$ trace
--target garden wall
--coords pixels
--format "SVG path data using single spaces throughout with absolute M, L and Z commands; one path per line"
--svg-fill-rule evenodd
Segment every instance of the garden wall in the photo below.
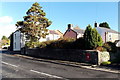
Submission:
M 27 49 L 24 51 L 25 50 L 20 51 L 23 53 L 21 54 L 24 54 L 35 57 L 41 58 L 45 58 L 59 60 L 65 60 L 70 61 L 81 62 L 85 63 L 98 64 L 98 65 L 101 63 L 101 59 L 97 59 L 102 57 L 100 57 L 101 55 L 99 54 L 102 54 L 98 51 L 94 50 L 84 50 L 70 49 Z

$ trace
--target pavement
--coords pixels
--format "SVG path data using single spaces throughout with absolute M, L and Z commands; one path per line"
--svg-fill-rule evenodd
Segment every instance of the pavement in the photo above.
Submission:
M 7 52 L 3 52 L 6 54 L 3 54 L 2 55 L 2 77 L 5 78 L 56 78 L 66 80 L 69 78 L 119 78 L 119 71 L 117 70 L 110 69 L 104 68 L 100 68 L 96 65 L 87 64 L 83 63 L 73 62 L 57 60 L 53 60 L 45 59 L 36 58 L 28 56 L 18 54 L 10 55 L 12 54 L 7 54 L 5 53 Z

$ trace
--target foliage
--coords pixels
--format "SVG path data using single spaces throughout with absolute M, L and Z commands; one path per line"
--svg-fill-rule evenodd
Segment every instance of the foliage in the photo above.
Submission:
M 85 49 L 85 42 L 84 38 L 80 38 L 76 40 L 73 44 L 73 48 L 78 49 Z
M 27 16 L 22 17 L 24 18 L 24 21 L 19 21 L 16 23 L 16 27 L 17 25 L 20 29 L 22 33 L 25 33 L 27 39 L 31 42 L 32 40 L 33 43 L 30 44 L 34 44 L 34 42 L 38 41 L 40 41 L 38 40 L 42 37 L 45 38 L 46 36 L 47 34 L 48 36 L 48 31 L 47 27 L 49 27 L 50 26 L 52 22 L 48 20 L 45 16 L 46 16 L 46 13 L 41 9 L 42 7 L 38 4 L 40 3 L 35 2 L 37 3 L 34 3 L 30 9 L 26 12 Z
M 1 40 L 1 46 L 10 45 L 10 40 L 5 36 L 3 36 Z
M 108 42 L 103 44 L 103 48 L 107 49 L 106 50 L 106 51 L 116 53 L 117 52 L 117 48 L 115 44 L 116 43 Z
M 91 29 L 93 28 L 89 25 L 88 25 L 85 31 L 84 35 L 85 45 L 85 49 L 94 49 L 99 46 L 102 46 L 103 42 L 101 36 L 100 35 L 95 28 Z
M 120 63 L 120 55 L 118 55 L 113 61 L 112 59 L 112 63 Z
M 33 42 L 29 41 L 31 42 L 26 42 L 25 46 L 27 47 L 25 48 L 34 48 L 35 46 L 35 42 Z
M 100 22 L 99 27 L 102 27 L 110 29 L 109 24 L 106 22 L 102 22 L 104 23 L 101 23 Z
M 61 39 L 57 40 L 53 40 L 42 42 L 27 42 L 26 45 L 27 48 L 36 48 L 34 47 L 39 48 L 44 48 L 57 49 L 68 49 L 73 48 L 73 42 L 76 40 L 74 39 Z
M 46 48 L 46 46 L 47 44 L 43 42 L 42 42 L 38 44 L 37 48 Z
M 106 51 L 106 49 L 105 49 L 101 46 L 99 46 L 95 49 L 100 51 L 103 52 L 101 51 Z
M 5 36 L 3 36 L 1 40 L 7 40 L 9 39 Z
M 108 65 L 112 63 L 109 61 L 104 62 L 100 63 L 103 65 Z
M 57 40 L 50 40 L 48 41 L 40 42 L 37 46 L 37 48 L 48 48 L 46 47 Z
M 75 40 L 76 39 L 60 39 L 60 40 L 52 42 L 48 45 L 47 44 L 47 48 L 62 49 L 72 49 L 74 47 L 72 45 Z

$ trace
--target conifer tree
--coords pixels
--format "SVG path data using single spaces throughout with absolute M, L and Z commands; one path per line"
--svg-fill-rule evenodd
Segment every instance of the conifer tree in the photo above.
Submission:
M 22 17 L 24 18 L 24 21 L 18 21 L 16 24 L 16 26 L 20 27 L 20 31 L 25 34 L 27 39 L 34 42 L 39 40 L 41 37 L 45 38 L 46 36 L 47 34 L 48 36 L 48 31 L 47 27 L 49 27 L 50 26 L 52 22 L 48 20 L 45 16 L 46 16 L 46 13 L 41 9 L 42 7 L 38 4 L 40 3 L 35 2 L 30 9 L 26 12 L 27 16 Z
M 102 46 L 103 42 L 101 36 L 100 35 L 94 27 L 92 30 L 92 28 L 89 24 L 86 29 L 84 34 L 85 46 L 86 49 L 94 49 L 99 46 Z

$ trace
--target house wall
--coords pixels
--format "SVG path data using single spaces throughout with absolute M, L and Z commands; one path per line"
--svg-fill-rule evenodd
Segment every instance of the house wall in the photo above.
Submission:
M 81 34 L 81 33 L 77 35 L 77 38 L 83 37 L 84 34 Z
M 100 35 L 101 35 L 103 42 L 105 42 L 105 33 L 106 31 L 101 29 L 98 27 L 96 27 L 97 30 Z
M 107 42 L 112 41 L 110 42 L 115 42 L 115 40 L 119 40 L 120 35 L 118 33 L 106 32 L 106 30 L 101 29 L 98 27 L 96 28 L 99 34 L 101 35 L 103 42 Z
M 65 33 L 63 37 L 66 38 L 75 38 L 76 40 L 77 36 L 77 33 L 70 29 L 68 29 Z
M 20 51 L 21 49 L 21 38 L 20 33 L 21 35 L 20 31 L 16 31 L 13 35 L 14 36 L 13 39 L 13 51 Z
M 25 47 L 25 41 L 26 39 L 24 34 L 22 32 L 21 35 L 21 48 Z
M 115 42 L 117 40 L 119 40 L 119 36 L 120 38 L 119 34 L 115 33 L 107 32 L 106 37 L 106 42 L 110 42 L 108 41 Z
M 60 38 L 62 36 L 55 34 L 48 34 L 50 35 L 46 35 L 46 38 L 42 38 L 39 40 L 40 42 L 52 40 L 56 40 Z

